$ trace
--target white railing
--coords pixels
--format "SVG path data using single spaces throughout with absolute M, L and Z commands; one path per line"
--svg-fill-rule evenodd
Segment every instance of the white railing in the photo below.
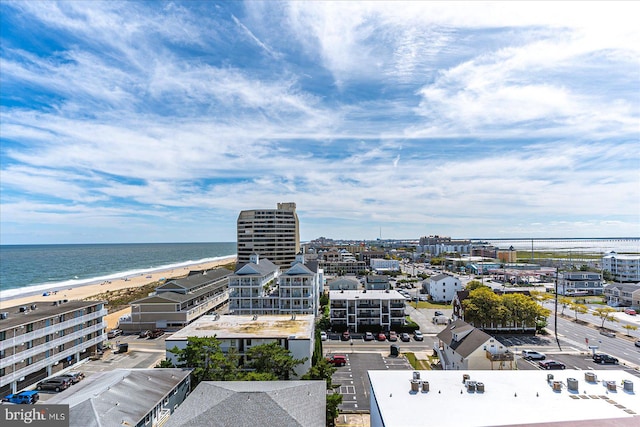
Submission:
M 80 345 L 56 354 L 46 359 L 34 363 L 19 370 L 12 372 L 0 377 L 0 388 L 10 383 L 46 367 L 51 366 L 65 358 L 82 352 L 92 346 L 100 343 L 104 341 L 103 335 L 84 342 Z
M 47 350 L 54 350 L 60 345 L 73 341 L 76 339 L 84 337 L 89 334 L 99 331 L 103 331 L 107 324 L 103 322 L 103 323 L 94 325 L 55 339 L 51 341 L 35 346 L 31 348 L 0 359 L 0 368 L 5 368 L 26 359 L 40 354 L 44 354 Z

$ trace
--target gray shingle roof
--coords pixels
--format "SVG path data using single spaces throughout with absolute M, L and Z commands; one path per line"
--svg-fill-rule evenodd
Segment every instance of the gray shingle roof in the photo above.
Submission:
M 437 335 L 438 339 L 439 339 L 453 349 L 457 353 L 466 358 L 489 340 L 491 336 L 461 320 L 457 320 L 449 325 Z M 471 329 L 473 330 L 471 332 L 459 341 L 454 341 L 453 337 L 454 333 L 459 333 Z
M 249 275 L 251 274 L 263 276 L 267 275 L 279 269 L 280 268 L 266 258 L 260 258 L 258 264 L 252 263 L 247 263 L 240 266 L 239 265 L 234 274 L 239 275 Z
M 202 274 L 198 274 L 179 279 L 172 280 L 156 288 L 157 290 L 170 289 L 190 289 L 201 286 L 205 284 L 219 280 L 231 274 L 229 270 L 222 268 L 218 268 L 209 270 Z
M 173 414 L 165 425 L 167 427 L 197 427 L 211 425 L 222 427 L 262 426 L 305 427 L 324 427 L 326 412 L 326 386 L 324 381 L 207 381 L 199 384 L 183 403 Z

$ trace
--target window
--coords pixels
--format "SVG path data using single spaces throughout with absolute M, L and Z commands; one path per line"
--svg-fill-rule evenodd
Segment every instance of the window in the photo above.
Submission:
M 33 324 L 34 323 L 28 323 L 26 327 L 27 331 L 25 332 L 33 332 L 34 329 Z

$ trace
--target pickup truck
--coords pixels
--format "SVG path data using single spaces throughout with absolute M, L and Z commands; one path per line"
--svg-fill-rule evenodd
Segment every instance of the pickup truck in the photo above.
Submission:
M 34 391 L 24 391 L 14 394 L 10 394 L 6 396 L 2 399 L 3 402 L 7 402 L 17 404 L 35 404 L 39 400 L 39 396 L 38 392 Z

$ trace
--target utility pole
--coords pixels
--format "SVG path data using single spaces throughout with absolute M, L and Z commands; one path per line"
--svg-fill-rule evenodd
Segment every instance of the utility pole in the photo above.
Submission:
M 554 325 L 554 333 L 558 347 L 560 351 L 562 350 L 560 344 L 557 331 L 558 315 L 558 269 L 556 266 L 555 277 L 555 304 Z

